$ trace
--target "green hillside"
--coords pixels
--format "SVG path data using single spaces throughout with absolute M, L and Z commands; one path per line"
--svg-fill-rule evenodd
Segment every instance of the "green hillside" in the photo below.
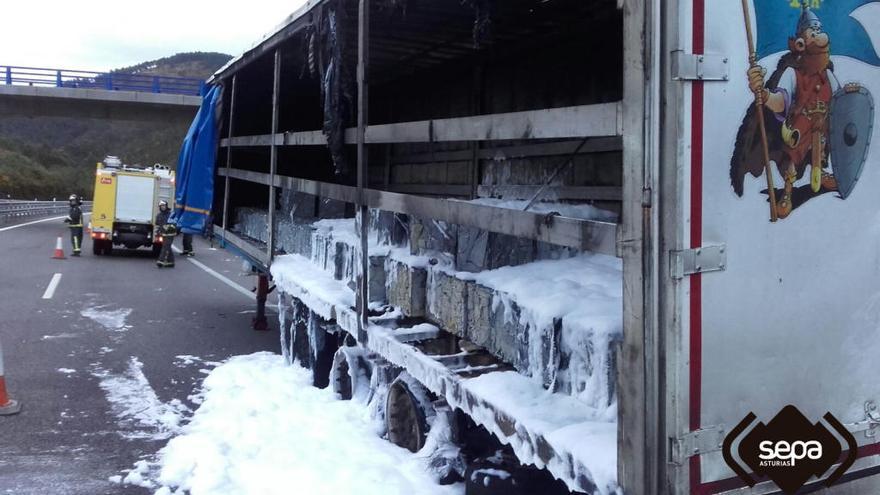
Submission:
M 119 156 L 127 164 L 151 165 L 157 162 L 175 167 L 180 146 L 190 122 L 137 122 L 59 117 L 0 117 L 0 197 L 10 196 L 19 199 L 41 199 L 62 198 L 73 192 L 88 197 L 92 195 L 95 164 L 108 154 Z M 230 59 L 229 55 L 216 53 L 194 52 L 179 54 L 121 69 L 113 72 L 206 78 Z
M 133 66 L 117 69 L 111 72 L 117 73 L 174 76 L 183 77 L 197 77 L 205 79 L 231 59 L 230 55 L 214 52 L 188 52 L 138 64 Z

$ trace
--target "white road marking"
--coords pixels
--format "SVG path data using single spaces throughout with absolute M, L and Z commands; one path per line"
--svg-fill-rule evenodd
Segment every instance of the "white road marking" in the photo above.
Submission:
M 0 232 L 1 232 L 17 228 L 35 224 L 49 221 L 63 219 L 67 217 L 65 214 L 64 216 L 60 216 L 47 218 L 28 222 L 20 224 L 4 227 L 0 228 Z M 90 212 L 86 213 L 83 213 L 83 216 L 89 215 L 92 213 Z
M 255 300 L 256 296 L 253 292 L 249 291 L 225 276 L 219 273 L 200 262 L 192 258 L 186 258 L 192 263 L 207 273 L 211 275 L 230 287 L 249 298 L 250 299 Z M 181 250 L 172 245 L 172 249 L 177 252 Z
M 53 296 L 56 289 L 59 284 L 62 277 L 62 273 L 55 273 L 51 279 L 41 299 L 51 299 Z
M 66 214 L 65 216 L 61 216 L 48 218 L 29 222 L 24 223 L 0 228 L 0 232 L 35 224 L 49 221 L 62 219 L 66 218 Z
M 192 263 L 206 272 L 237 291 L 252 300 L 256 300 L 256 294 L 253 292 L 246 289 L 223 275 L 200 262 L 192 258 L 186 258 Z M 277 308 L 275 304 L 267 302 L 267 310 L 277 314 Z M 173 245 L 172 248 L 176 253 L 182 253 L 182 250 Z

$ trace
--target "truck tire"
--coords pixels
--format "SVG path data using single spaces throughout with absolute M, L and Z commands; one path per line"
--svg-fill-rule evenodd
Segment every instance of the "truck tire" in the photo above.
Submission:
M 331 374 L 331 383 L 333 392 L 342 400 L 351 400 L 353 396 L 353 381 L 350 374 L 351 364 L 345 351 L 346 347 L 342 347 L 335 353 L 333 367 Z
M 365 402 L 369 401 L 372 370 L 362 348 L 354 346 L 343 346 L 338 349 L 334 356 L 330 379 L 330 384 L 334 393 L 342 400 L 351 400 L 356 397 Z
M 311 367 L 313 374 L 313 386 L 323 389 L 329 387 L 331 380 L 331 376 L 335 355 L 339 347 L 338 340 L 334 334 L 327 332 L 323 322 L 317 325 L 316 331 L 322 333 L 322 338 L 313 340 L 321 347 L 313 350 L 313 362 Z
M 93 240 L 93 253 L 96 255 L 110 255 L 112 252 L 112 245 L 111 241 L 107 240 Z
M 424 445 L 429 429 L 428 419 L 434 416 L 433 406 L 429 398 L 429 392 L 419 383 L 404 372 L 394 380 L 389 388 L 386 401 L 385 420 L 388 440 L 393 443 L 414 453 L 419 451 Z

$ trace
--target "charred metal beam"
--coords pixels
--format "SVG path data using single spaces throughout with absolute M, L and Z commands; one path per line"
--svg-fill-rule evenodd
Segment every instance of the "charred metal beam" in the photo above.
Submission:
M 616 256 L 617 224 L 613 223 L 564 217 L 477 204 L 458 200 L 426 197 L 364 188 L 363 193 L 367 207 L 457 224 L 475 227 L 493 232 L 542 241 L 547 243 Z M 356 204 L 361 196 L 355 187 L 284 176 L 275 176 L 275 186 L 286 188 L 299 192 Z M 232 168 L 228 173 L 231 178 L 269 185 L 269 174 Z M 218 169 L 218 175 L 227 175 L 226 169 Z
M 478 158 L 482 160 L 512 159 L 547 156 L 571 155 L 578 145 L 578 141 L 563 141 L 524 145 L 487 147 L 478 150 Z M 393 162 L 399 164 L 413 164 L 447 162 L 459 162 L 471 160 L 472 156 L 472 150 L 460 150 L 414 153 L 391 156 Z M 620 151 L 622 147 L 621 139 L 617 136 L 592 138 L 584 145 L 578 154 L 585 154 L 614 151 Z
M 621 136 L 621 106 L 619 102 L 597 104 L 455 118 L 430 120 L 369 126 L 366 137 L 368 143 L 383 143 L 471 141 L 547 139 L 595 136 Z
M 622 115 L 620 102 L 595 104 L 464 117 L 373 125 L 367 126 L 365 140 L 366 144 L 471 141 L 554 139 L 593 137 L 613 137 L 622 135 Z M 279 145 L 321 145 L 320 131 L 303 131 L 275 134 L 274 138 Z M 221 146 L 270 146 L 273 142 L 273 135 L 257 135 L 232 137 L 221 141 Z M 357 144 L 357 128 L 348 128 L 345 133 L 345 144 Z M 613 142 L 607 142 L 601 151 L 619 149 Z
M 551 197 L 563 200 L 599 200 L 618 201 L 622 200 L 622 188 L 614 186 L 550 186 Z M 541 186 L 537 185 L 479 185 L 478 190 L 478 197 L 494 197 L 520 200 L 532 198 Z
M 237 234 L 227 229 L 219 228 L 219 232 L 227 245 L 231 245 L 262 271 L 268 270 L 268 259 L 265 250 L 260 246 L 241 237 Z
M 387 191 L 409 194 L 413 194 L 443 196 L 457 196 L 466 197 L 470 195 L 471 189 L 471 185 L 437 184 L 389 184 L 386 188 Z

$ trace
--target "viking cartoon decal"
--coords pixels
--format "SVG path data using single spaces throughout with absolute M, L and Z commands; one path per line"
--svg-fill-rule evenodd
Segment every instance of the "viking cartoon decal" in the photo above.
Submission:
M 843 45 L 854 43 L 854 33 L 841 34 L 838 46 L 815 11 L 810 9 L 806 1 L 798 8 L 799 15 L 787 41 L 787 52 L 780 59 L 776 68 L 765 81 L 766 70 L 755 61 L 758 54 L 753 54 L 747 75 L 749 87 L 754 94 L 754 105 L 750 107 L 739 129 L 730 166 L 730 179 L 735 194 L 742 196 L 746 173 L 751 173 L 755 177 L 770 173 L 774 163 L 782 179 L 782 184 L 776 183 L 772 176 L 766 176 L 771 220 L 786 218 L 795 209 L 812 198 L 823 194 L 834 193 L 845 200 L 853 190 L 860 175 L 868 150 L 873 122 L 873 103 L 870 93 L 857 82 L 842 81 L 834 70 L 830 55 L 837 45 L 846 55 L 858 57 L 857 50 Z M 769 8 L 770 0 L 756 0 L 759 54 L 762 50 L 762 37 L 784 37 L 784 31 L 771 31 L 774 20 L 765 18 L 776 15 L 781 9 L 791 9 L 788 1 L 777 1 Z M 850 12 L 829 8 L 821 13 L 848 16 Z M 842 20 L 834 19 L 835 34 L 844 32 Z M 877 57 L 868 41 L 869 56 Z M 764 39 L 764 52 L 770 46 Z M 861 24 L 850 28 L 863 30 Z

